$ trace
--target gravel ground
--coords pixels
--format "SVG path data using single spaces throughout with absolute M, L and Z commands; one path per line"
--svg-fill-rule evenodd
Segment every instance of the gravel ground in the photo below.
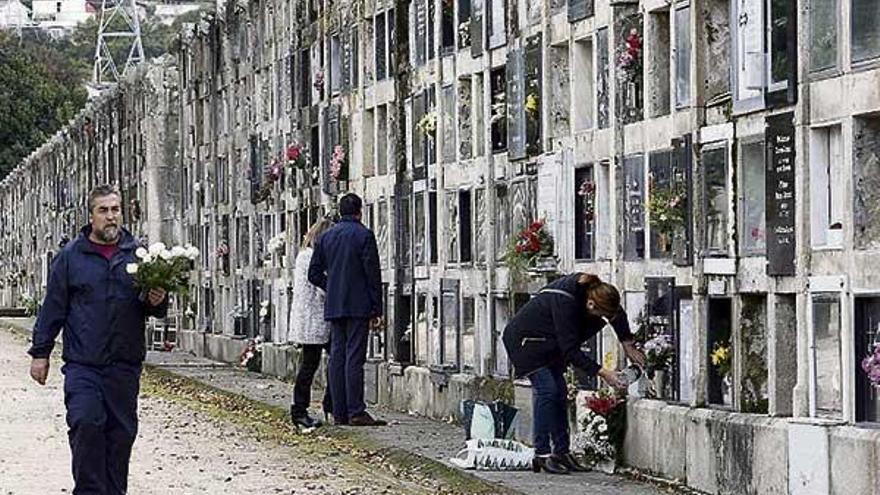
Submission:
M 353 494 L 412 493 L 416 490 L 388 476 L 324 456 L 307 456 L 296 448 L 254 439 L 245 429 L 216 419 L 207 413 L 195 411 L 173 401 L 142 396 L 140 403 L 140 429 L 130 468 L 129 494 L 182 494 Z M 47 387 L 37 386 L 28 376 L 29 357 L 25 353 L 27 344 L 23 338 L 0 330 L 0 482 L 0 495 L 38 495 L 71 493 L 73 484 L 69 469 L 70 455 L 67 440 L 61 375 L 58 362 L 54 362 Z

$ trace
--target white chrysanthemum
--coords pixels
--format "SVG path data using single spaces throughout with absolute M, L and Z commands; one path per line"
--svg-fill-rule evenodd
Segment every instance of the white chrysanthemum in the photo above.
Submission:
M 186 245 L 188 246 L 185 246 L 186 255 L 190 260 L 194 260 L 197 259 L 200 253 L 198 249 L 195 247 L 191 245 Z
M 268 314 L 268 310 L 266 307 L 262 307 L 259 312 L 259 316 L 262 318 L 265 318 Z
M 172 259 L 173 257 L 172 251 L 167 249 L 165 249 L 159 253 L 159 257 L 167 261 Z
M 142 262 L 145 263 L 150 263 L 152 262 L 154 257 L 150 254 L 148 253 L 142 258 Z
M 129 263 L 126 265 L 126 269 L 127 273 L 131 274 L 135 274 L 139 271 L 138 270 L 139 267 L 137 263 Z
M 154 257 L 158 257 L 162 252 L 166 250 L 165 244 L 161 242 L 157 242 L 150 245 L 148 250 L 150 255 Z
M 135 252 L 135 255 L 140 259 L 144 259 L 149 254 L 147 250 L 143 247 L 139 247 Z
M 172 257 L 176 258 L 183 257 L 187 256 L 187 252 L 185 248 L 181 246 L 175 246 L 170 249 Z

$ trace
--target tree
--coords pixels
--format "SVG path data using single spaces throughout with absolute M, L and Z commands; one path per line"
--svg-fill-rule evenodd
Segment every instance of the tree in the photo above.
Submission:
M 86 102 L 87 95 L 82 83 L 82 68 L 49 46 L 32 43 L 19 43 L 18 39 L 0 31 L 0 180 L 4 177 L 26 156 L 41 145 L 73 117 Z
M 67 38 L 55 39 L 39 31 L 29 31 L 22 40 L 0 31 L 0 180 L 30 153 L 41 145 L 71 119 L 85 104 L 87 97 L 84 83 L 91 79 L 97 38 L 98 22 L 95 17 L 81 23 Z M 200 11 L 193 11 L 178 17 L 170 24 L 163 24 L 151 15 L 140 22 L 145 59 L 150 60 L 171 50 L 184 23 L 198 21 L 203 11 L 211 10 L 212 6 L 204 5 Z M 111 40 L 110 46 L 120 70 L 125 62 L 128 48 L 122 40 Z

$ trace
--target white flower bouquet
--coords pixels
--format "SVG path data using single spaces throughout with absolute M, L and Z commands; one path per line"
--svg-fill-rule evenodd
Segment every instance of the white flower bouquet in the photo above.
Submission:
M 609 430 L 606 418 L 592 410 L 588 410 L 585 415 L 581 423 L 581 429 L 576 434 L 574 438 L 574 448 L 583 452 L 586 460 L 589 464 L 594 466 L 612 462 L 612 467 L 616 454 L 616 450 L 614 446 L 610 441 Z
M 282 232 L 270 239 L 267 244 L 267 248 L 270 255 L 280 251 L 284 248 L 285 244 L 286 236 L 285 232 Z
M 199 250 L 191 245 L 181 246 L 175 246 L 169 249 L 162 242 L 151 244 L 148 248 L 138 248 L 135 253 L 140 262 L 127 264 L 126 271 L 133 276 L 135 286 L 145 291 L 156 288 L 161 288 L 171 293 L 186 294 L 188 290 L 188 278 L 194 262 L 199 257 Z

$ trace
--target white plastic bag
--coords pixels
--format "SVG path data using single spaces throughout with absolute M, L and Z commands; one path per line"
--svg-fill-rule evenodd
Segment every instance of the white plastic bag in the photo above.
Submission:
M 463 469 L 490 470 L 494 471 L 527 470 L 531 469 L 532 461 L 534 457 L 534 449 L 513 440 L 499 439 L 484 440 L 480 439 L 466 440 L 466 448 L 461 450 L 456 456 L 450 459 L 451 464 Z

